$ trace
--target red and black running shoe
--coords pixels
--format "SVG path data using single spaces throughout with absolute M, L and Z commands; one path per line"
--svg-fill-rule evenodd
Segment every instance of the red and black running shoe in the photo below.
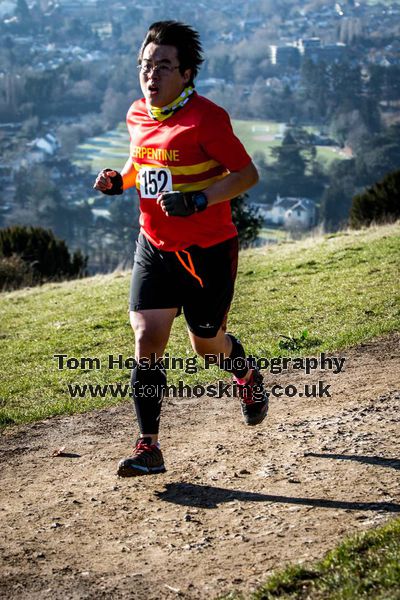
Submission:
M 137 440 L 134 452 L 132 456 L 121 460 L 118 466 L 117 475 L 121 477 L 131 477 L 152 474 L 164 473 L 166 471 L 162 453 L 158 445 L 151 443 L 151 437 L 144 437 Z
M 268 412 L 269 396 L 268 392 L 265 390 L 262 376 L 258 369 L 253 369 L 249 380 L 246 382 L 237 378 L 235 378 L 239 388 L 239 393 L 241 405 L 241 409 L 246 425 L 252 426 L 260 424 L 265 418 Z

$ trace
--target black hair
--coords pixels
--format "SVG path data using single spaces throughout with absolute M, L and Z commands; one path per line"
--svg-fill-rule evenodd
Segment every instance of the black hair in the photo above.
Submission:
M 138 59 L 140 64 L 142 59 L 144 50 L 148 44 L 153 43 L 159 45 L 168 45 L 176 47 L 179 64 L 179 69 L 182 75 L 186 69 L 191 69 L 191 77 L 189 84 L 194 86 L 194 79 L 197 75 L 200 66 L 203 62 L 202 49 L 198 32 L 190 26 L 184 24 L 180 22 L 171 20 L 169 21 L 160 21 L 154 23 L 150 26 L 139 52 Z

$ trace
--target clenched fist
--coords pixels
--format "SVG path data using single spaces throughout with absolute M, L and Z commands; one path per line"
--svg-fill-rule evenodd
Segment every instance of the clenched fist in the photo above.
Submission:
M 93 186 L 94 189 L 98 190 L 107 195 L 119 195 L 123 193 L 123 182 L 121 174 L 117 171 L 109 169 L 103 169 L 97 176 L 96 180 Z
M 169 216 L 187 217 L 197 212 L 201 212 L 207 208 L 208 202 L 206 195 L 202 192 L 187 192 L 185 193 L 178 191 L 172 192 L 164 192 L 157 198 L 157 202 L 165 213 Z

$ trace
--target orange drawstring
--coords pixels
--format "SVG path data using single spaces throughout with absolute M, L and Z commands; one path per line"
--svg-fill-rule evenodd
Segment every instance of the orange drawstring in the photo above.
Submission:
M 198 276 L 195 270 L 192 259 L 189 252 L 185 250 L 181 251 L 188 255 L 188 259 L 189 267 L 182 258 L 179 253 L 179 251 L 175 251 L 176 256 L 183 266 L 195 279 L 199 281 L 201 287 L 204 287 L 202 279 Z

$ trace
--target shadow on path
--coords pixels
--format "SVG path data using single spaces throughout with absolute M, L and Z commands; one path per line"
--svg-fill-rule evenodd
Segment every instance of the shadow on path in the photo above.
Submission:
M 238 490 L 214 487 L 188 483 L 173 483 L 165 485 L 165 490 L 156 492 L 156 496 L 160 499 L 164 501 L 186 506 L 190 506 L 202 508 L 216 508 L 219 504 L 236 500 L 250 502 L 265 502 L 300 505 L 314 507 L 349 510 L 379 511 L 380 510 L 396 513 L 400 513 L 400 504 L 389 502 L 353 502 L 349 501 L 294 497 L 248 492 Z
M 350 460 L 361 463 L 375 465 L 392 468 L 400 471 L 400 460 L 393 458 L 386 458 L 375 456 L 352 455 L 342 454 L 320 453 L 308 452 L 310 453 L 304 453 L 304 457 L 311 457 L 326 458 L 344 460 Z

